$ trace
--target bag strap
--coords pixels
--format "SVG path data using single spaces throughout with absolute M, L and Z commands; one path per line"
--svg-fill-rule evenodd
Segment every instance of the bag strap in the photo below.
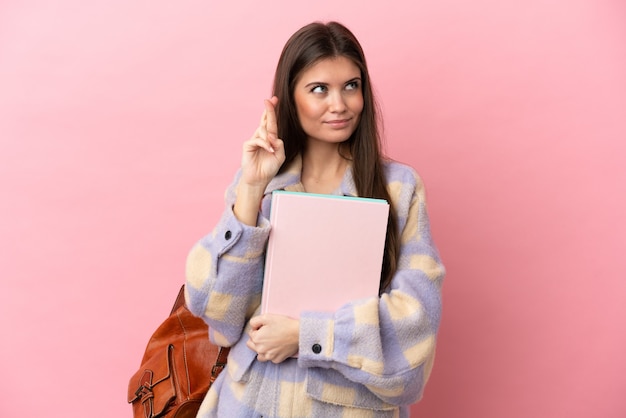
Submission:
M 183 284 L 180 289 L 172 309 L 170 313 L 170 315 L 174 314 L 175 311 L 179 308 L 185 305 L 185 300 L 184 291 L 185 285 Z
M 231 347 L 220 347 L 216 361 L 212 368 L 210 381 L 210 385 L 212 385 L 219 375 L 223 370 L 227 363 L 228 355 Z

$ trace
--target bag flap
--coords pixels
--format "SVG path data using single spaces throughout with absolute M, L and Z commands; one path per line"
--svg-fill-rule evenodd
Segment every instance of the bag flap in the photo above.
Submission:
M 156 355 L 149 361 L 142 365 L 142 368 L 136 372 L 130 380 L 128 390 L 128 403 L 136 403 L 142 405 L 148 417 L 156 417 L 164 412 L 176 397 L 173 369 L 173 350 L 174 346 L 170 344 L 165 349 L 162 355 Z

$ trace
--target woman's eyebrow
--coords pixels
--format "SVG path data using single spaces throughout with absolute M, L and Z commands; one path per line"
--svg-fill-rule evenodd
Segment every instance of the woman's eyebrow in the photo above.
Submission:
M 317 81 L 313 81 L 306 84 L 305 87 L 316 86 L 327 86 L 330 84 L 326 82 Z M 341 84 L 348 84 L 355 81 L 361 81 L 361 77 L 359 76 L 358 76 L 348 80 Z
M 324 86 L 328 86 L 328 83 L 324 82 L 320 82 L 314 81 L 315 82 L 311 82 L 305 85 L 305 87 L 316 86 L 320 86 L 318 85 Z

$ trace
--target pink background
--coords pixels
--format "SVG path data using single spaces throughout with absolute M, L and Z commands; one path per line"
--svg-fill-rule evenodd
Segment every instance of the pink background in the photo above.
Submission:
M 314 19 L 337 19 L 350 26 L 363 43 L 386 118 L 387 153 L 416 167 L 427 183 L 433 231 L 448 270 L 444 291 L 445 303 L 437 362 L 423 402 L 414 407 L 414 416 L 452 418 L 591 417 L 626 417 L 626 256 L 626 222 L 626 6 L 622 0 L 434 0 L 390 2 L 318 1 L 312 3 L 241 1 L 8 1 L 0 4 L 0 278 L 0 392 L 1 417 L 131 417 L 126 400 L 127 381 L 138 366 L 149 335 L 167 314 L 183 278 L 185 256 L 191 245 L 213 226 L 222 209 L 222 193 L 238 165 L 240 145 L 255 129 L 282 45 L 294 30 Z

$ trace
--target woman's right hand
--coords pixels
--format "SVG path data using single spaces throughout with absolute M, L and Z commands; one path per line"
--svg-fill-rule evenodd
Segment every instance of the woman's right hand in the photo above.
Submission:
M 283 141 L 277 135 L 277 125 L 275 108 L 279 101 L 275 96 L 265 102 L 265 109 L 260 124 L 252 138 L 244 142 L 241 166 L 242 175 L 237 186 L 237 196 L 233 210 L 237 218 L 246 225 L 256 226 L 259 207 L 266 188 L 269 183 L 277 173 L 285 160 L 285 153 Z
M 259 125 L 252 138 L 243 143 L 243 152 L 241 165 L 242 171 L 242 175 L 240 182 L 252 187 L 263 188 L 263 192 L 267 185 L 277 173 L 285 159 L 285 154 L 283 141 L 277 137 L 277 125 L 275 108 L 279 100 L 275 96 L 270 99 L 265 101 L 265 108 Z

